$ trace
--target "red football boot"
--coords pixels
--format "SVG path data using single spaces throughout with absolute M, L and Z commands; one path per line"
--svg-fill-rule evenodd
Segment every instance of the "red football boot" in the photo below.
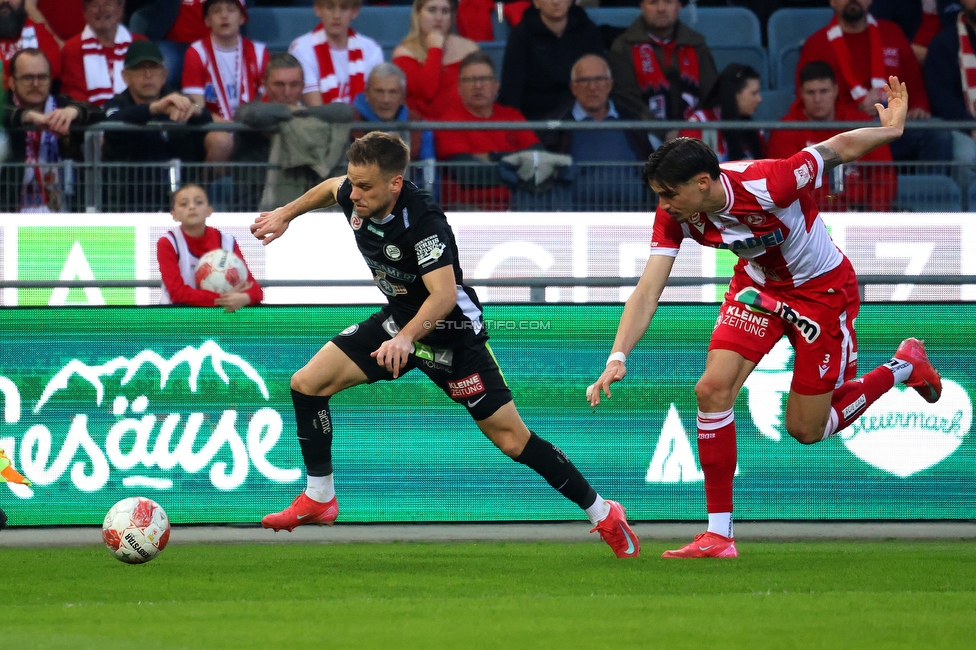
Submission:
M 611 500 L 606 500 L 610 507 L 610 511 L 606 518 L 599 522 L 590 532 L 599 532 L 600 536 L 611 548 L 618 558 L 634 558 L 638 557 L 640 550 L 638 538 L 629 525 L 626 519 L 625 510 L 619 503 Z
M 307 497 L 304 491 L 295 498 L 290 506 L 280 512 L 266 515 L 262 520 L 262 527 L 274 529 L 275 531 L 284 530 L 291 531 L 297 526 L 310 524 L 325 525 L 333 525 L 338 515 L 338 506 L 336 497 L 326 503 L 319 502 Z
M 693 542 L 679 549 L 666 551 L 662 554 L 662 558 L 734 558 L 738 557 L 734 539 L 725 537 L 716 533 L 706 532 L 695 536 Z
M 901 343 L 893 358 L 913 363 L 913 369 L 910 376 L 904 383 L 915 390 L 929 403 L 935 403 L 940 399 L 942 388 L 941 376 L 934 368 L 928 359 L 923 342 L 914 338 L 908 338 Z

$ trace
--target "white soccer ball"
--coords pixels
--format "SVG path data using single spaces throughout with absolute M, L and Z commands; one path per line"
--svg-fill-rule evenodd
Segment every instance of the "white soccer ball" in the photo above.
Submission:
M 222 295 L 239 289 L 247 282 L 248 272 L 243 260 L 232 251 L 220 249 L 215 249 L 204 254 L 200 259 L 195 272 L 195 277 L 198 288 L 214 292 Z
M 111 553 L 120 561 L 131 564 L 140 564 L 150 561 L 160 553 L 168 543 L 170 532 L 169 519 L 161 506 L 152 500 L 144 497 L 130 497 L 117 502 L 108 512 L 103 523 L 102 532 L 103 540 Z

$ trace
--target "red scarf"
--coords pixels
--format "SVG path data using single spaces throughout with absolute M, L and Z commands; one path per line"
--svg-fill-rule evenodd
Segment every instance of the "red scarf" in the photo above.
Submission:
M 966 107 L 970 114 L 976 117 L 976 57 L 962 13 L 961 11 L 957 18 L 957 31 L 959 39 L 959 59 L 963 91 L 966 98 Z
M 88 102 L 100 106 L 117 94 L 125 90 L 126 86 L 121 75 L 126 53 L 133 39 L 129 31 L 122 25 L 118 26 L 113 46 L 107 48 L 101 44 L 91 27 L 86 25 L 81 35 L 81 49 Z
M 340 100 L 340 84 L 335 71 L 330 52 L 329 42 L 324 30 L 324 26 L 320 23 L 312 33 L 322 39 L 314 48 L 319 67 L 319 86 L 323 103 L 327 104 L 335 101 Z M 365 90 L 365 80 L 363 55 L 357 34 L 349 28 L 347 45 L 348 57 L 349 89 L 348 96 L 350 100 Z
M 833 49 L 842 76 L 850 88 L 850 94 L 855 102 L 859 102 L 870 92 L 861 83 L 854 72 L 853 62 L 845 41 L 843 33 L 836 14 L 828 26 L 827 36 L 829 42 Z M 883 51 L 880 29 L 874 17 L 868 14 L 867 18 L 868 26 L 868 34 L 871 53 L 871 88 L 883 88 L 885 84 L 885 69 Z
M 259 64 L 255 44 L 247 38 L 239 37 L 237 50 L 238 72 L 238 106 L 249 102 L 258 96 L 261 83 Z M 194 44 L 207 70 L 216 98 L 215 104 L 207 98 L 207 110 L 213 113 L 219 113 L 224 119 L 232 120 L 235 112 L 226 93 L 226 85 L 222 79 L 211 35 Z
M 666 74 L 666 69 L 672 67 L 676 56 L 680 79 L 691 89 L 698 89 L 700 81 L 700 70 L 698 57 L 694 46 L 677 44 L 673 40 L 665 42 L 652 38 L 652 42 L 636 44 L 632 48 L 633 63 L 639 87 L 648 99 L 649 108 L 657 119 L 667 119 L 668 101 L 665 95 L 670 89 L 670 83 Z M 656 43 L 662 47 L 665 64 L 660 64 L 652 43 Z M 681 93 L 692 97 L 696 93 Z M 681 119 L 684 115 L 677 115 L 675 119 Z M 693 109 L 695 104 L 689 104 L 688 108 Z

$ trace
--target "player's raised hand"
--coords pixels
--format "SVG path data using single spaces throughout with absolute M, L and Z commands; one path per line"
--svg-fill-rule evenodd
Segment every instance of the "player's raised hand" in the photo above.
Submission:
M 617 360 L 613 360 L 608 363 L 605 370 L 597 381 L 586 389 L 586 398 L 592 408 L 596 406 L 600 403 L 600 395 L 601 391 L 606 394 L 607 398 L 613 398 L 609 387 L 612 383 L 622 380 L 626 375 L 626 366 L 624 362 Z
M 908 108 L 908 94 L 906 85 L 895 76 L 890 76 L 885 86 L 885 91 L 888 100 L 887 107 L 875 103 L 882 127 L 892 127 L 903 130 L 907 118 Z
M 287 230 L 289 223 L 284 207 L 280 207 L 270 212 L 263 212 L 256 218 L 254 223 L 250 227 L 251 233 L 265 245 L 278 238 Z

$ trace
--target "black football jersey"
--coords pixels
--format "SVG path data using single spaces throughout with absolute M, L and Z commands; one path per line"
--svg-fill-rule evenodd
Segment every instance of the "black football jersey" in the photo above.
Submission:
M 457 293 L 457 304 L 450 314 L 422 340 L 429 343 L 445 343 L 457 339 L 459 335 L 485 336 L 480 302 L 474 290 L 464 285 L 455 238 L 444 213 L 430 193 L 405 180 L 399 196 L 390 214 L 381 221 L 359 218 L 350 199 L 353 185 L 346 179 L 337 190 L 337 201 L 355 235 L 357 245 L 372 273 L 376 285 L 387 296 L 388 310 L 398 326 L 402 327 L 414 317 L 430 294 L 422 278 L 424 274 L 446 266 L 453 267 Z

